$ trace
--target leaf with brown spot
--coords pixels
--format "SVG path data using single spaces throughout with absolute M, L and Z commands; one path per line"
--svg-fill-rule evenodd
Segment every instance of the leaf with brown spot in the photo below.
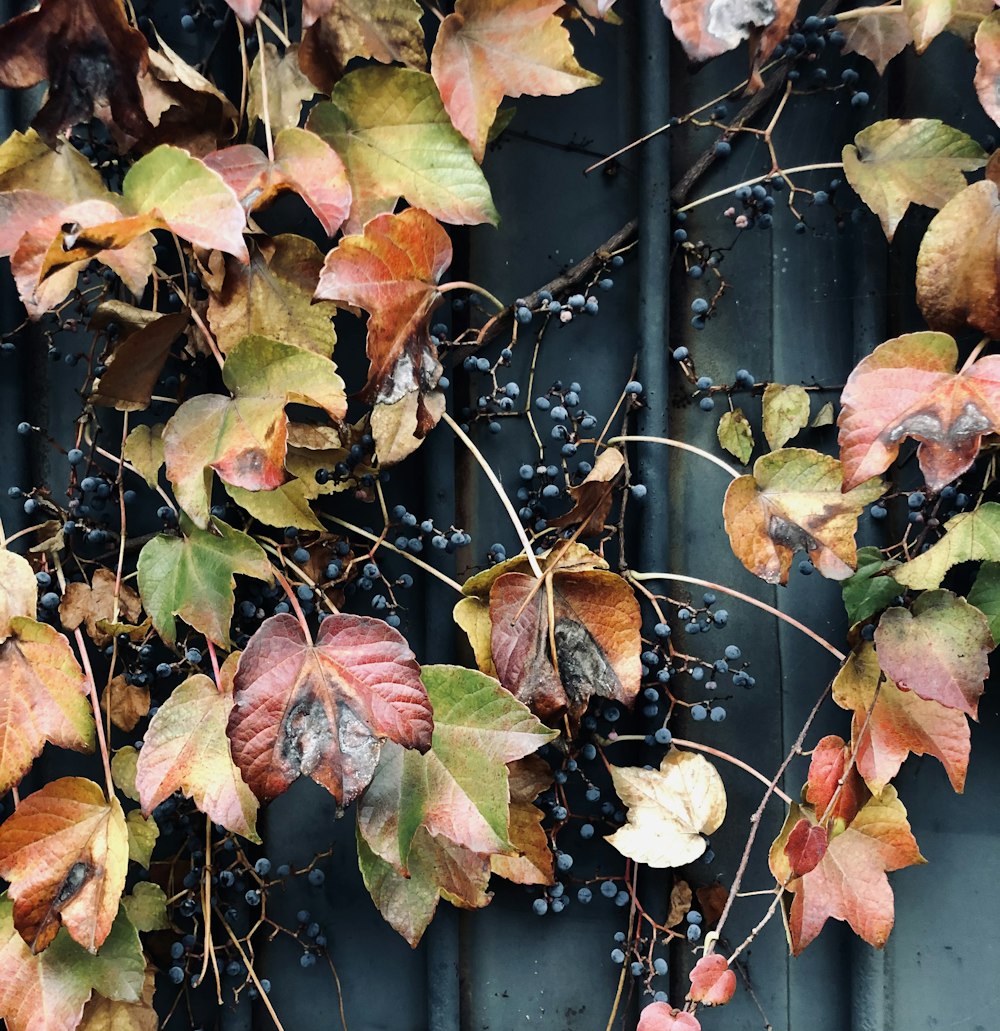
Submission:
M 560 528 L 582 526 L 580 537 L 600 536 L 604 533 L 605 525 L 625 463 L 623 454 L 615 449 L 607 449 L 599 455 L 591 471 L 579 485 L 569 487 L 568 492 L 575 505 L 569 512 L 547 521 L 549 525 Z
M 254 794 L 264 802 L 286 791 L 300 775 L 307 775 L 327 789 L 342 806 L 348 804 L 367 786 L 376 768 L 383 738 L 424 752 L 431 746 L 432 713 L 416 660 L 402 636 L 383 621 L 369 617 L 340 614 L 324 619 L 315 644 L 307 640 L 297 620 L 289 614 L 266 619 L 243 651 L 235 679 L 235 703 L 227 725 L 233 758 Z
M 774 450 L 780 449 L 802 429 L 808 425 L 810 403 L 808 394 L 802 386 L 769 383 L 764 391 L 762 402 L 762 418 L 764 434 L 769 446 Z
M 94 572 L 91 584 L 83 582 L 68 583 L 59 607 L 61 622 L 66 630 L 74 630 L 85 623 L 88 636 L 101 648 L 111 643 L 112 637 L 98 627 L 98 621 L 113 618 L 117 591 L 118 612 L 128 623 L 137 620 L 142 610 L 141 600 L 135 590 L 125 583 L 118 584 L 116 575 L 111 569 L 100 567 Z
M 10 620 L 11 635 L 0 647 L 0 794 L 5 794 L 20 781 L 47 742 L 82 752 L 93 751 L 95 727 L 85 679 L 66 638 L 52 628 L 28 618 L 17 616 Z
M 631 707 L 640 686 L 641 673 L 640 610 L 632 590 L 622 578 L 610 572 L 594 570 L 575 573 L 556 571 L 538 590 L 535 577 L 514 572 L 501 575 L 490 588 L 491 652 L 500 683 L 547 722 L 568 713 L 573 719 L 580 716 L 593 695 L 614 699 Z M 550 647 L 555 643 L 555 661 Z
M 977 718 L 978 704 L 989 670 L 988 656 L 994 645 L 986 617 L 967 601 L 944 589 L 921 593 L 910 610 L 895 606 L 883 613 L 875 632 L 875 642 L 879 663 L 886 674 L 903 690 L 911 690 L 924 699 L 934 701 Z
M 73 939 L 91 952 L 96 952 L 110 933 L 123 891 L 128 860 L 128 841 L 124 814 L 117 798 L 107 801 L 100 786 L 80 777 L 56 779 L 22 800 L 15 812 L 0 827 L 0 875 L 9 882 L 8 895 L 14 900 L 13 915 L 14 925 L 33 953 L 44 951 L 53 940 L 62 925 Z
M 124 675 L 120 674 L 110 680 L 101 696 L 100 704 L 102 711 L 106 713 L 110 710 L 110 717 L 113 724 L 120 729 L 127 732 L 133 730 L 140 720 L 147 715 L 150 707 L 150 690 L 146 687 L 141 687 L 127 682 Z
M 752 453 L 754 445 L 752 429 L 745 415 L 741 409 L 736 409 L 725 412 L 720 419 L 717 429 L 717 437 L 720 445 L 744 465 L 748 463 Z
M 24 89 L 48 80 L 48 96 L 32 123 L 42 136 L 52 139 L 64 130 L 97 116 L 109 129 L 138 140 L 148 128 L 137 78 L 146 65 L 148 46 L 142 33 L 128 24 L 122 4 L 116 0 L 43 0 L 38 8 L 13 18 L 0 27 L 0 52 L 5 56 L 0 66 L 0 87 Z
M 796 0 L 780 0 L 756 5 L 746 2 L 727 4 L 722 0 L 660 0 L 662 11 L 671 22 L 674 34 L 692 61 L 703 61 L 731 50 L 750 37 L 754 29 L 765 29 L 775 20 L 787 27 L 798 6 Z
M 732 481 L 726 493 L 723 509 L 725 525 L 733 551 L 747 569 L 768 582 L 786 584 L 793 555 L 803 549 L 819 572 L 830 579 L 842 580 L 851 576 L 856 565 L 855 531 L 864 505 L 877 499 L 884 492 L 880 479 L 868 479 L 847 493 L 842 492 L 843 474 L 840 461 L 810 449 L 788 448 L 758 458 L 752 473 Z
M 534 803 L 539 794 L 549 789 L 553 782 L 552 770 L 548 763 L 536 754 L 508 764 L 508 774 L 510 794 L 509 839 L 519 854 L 515 857 L 497 853 L 490 856 L 491 868 L 493 873 L 515 883 L 550 885 L 554 883 L 554 858 L 547 835 L 542 826 L 544 814 Z
M 967 187 L 950 200 L 935 217 L 922 238 L 917 260 L 917 302 L 928 324 L 937 329 L 957 333 L 971 326 L 994 338 L 1000 335 L 1000 199 L 996 183 L 986 179 Z
M 898 225 L 911 203 L 939 209 L 968 185 L 964 173 L 982 168 L 988 158 L 978 143 L 966 134 L 935 119 L 887 119 L 875 123 L 858 133 L 853 143 L 843 147 L 844 172 L 850 184 L 869 208 L 878 215 L 887 238 L 891 241 Z
M 1000 428 L 1000 356 L 986 356 L 957 373 L 958 348 L 953 338 L 943 333 L 917 332 L 886 341 L 854 368 L 842 393 L 839 440 L 847 490 L 888 469 L 897 456 L 902 441 L 908 437 L 920 441 L 917 457 L 929 488 L 936 492 L 968 469 L 977 456 L 983 435 Z
M 906 48 L 913 40 L 912 32 L 902 7 L 891 7 L 875 13 L 871 13 L 850 22 L 844 28 L 846 40 L 843 49 L 843 53 L 857 53 L 871 61 L 880 75 L 883 75 L 889 62 Z
M 731 970 L 725 957 L 718 953 L 710 953 L 701 957 L 695 965 L 690 974 L 691 987 L 687 998 L 694 1002 L 709 1006 L 723 1005 L 729 1002 L 735 992 L 736 986 L 736 973 Z
M 28 561 L 21 556 L 4 548 L 0 549 L 0 643 L 7 640 L 13 631 L 12 620 L 18 617 L 33 618 L 36 612 L 38 600 L 38 586 L 33 569 Z

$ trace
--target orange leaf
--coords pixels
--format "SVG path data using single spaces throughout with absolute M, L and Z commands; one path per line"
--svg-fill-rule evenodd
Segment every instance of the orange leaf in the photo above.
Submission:
M 636 1031 L 701 1031 L 701 1024 L 692 1014 L 677 1010 L 663 1002 L 653 1002 L 642 1010 Z
M 790 23 L 798 6 L 797 0 L 781 0 L 772 4 L 763 4 L 756 7 L 748 5 L 727 5 L 717 0 L 660 0 L 664 14 L 670 19 L 674 34 L 691 60 L 701 61 L 718 56 L 737 47 L 742 41 L 749 38 L 753 29 L 765 29 L 775 22 L 786 25 Z M 776 40 L 763 49 L 764 54 L 776 44 Z
M 847 765 L 851 758 L 851 752 L 842 739 L 832 734 L 820 740 L 813 750 L 804 799 L 814 807 L 818 817 L 825 823 L 838 819 L 849 824 L 867 800 L 870 794 L 854 766 L 847 769 Z
M 83 948 L 95 953 L 111 930 L 124 886 L 128 859 L 128 837 L 124 813 L 116 796 L 108 803 L 100 786 L 84 778 L 70 777 L 53 781 L 26 798 L 0 828 L 0 875 L 10 882 L 9 895 L 14 901 L 13 916 L 15 927 L 34 954 L 43 951 L 55 937 L 61 924 Z
M 691 987 L 688 997 L 692 1001 L 710 1006 L 723 1005 L 732 999 L 736 986 L 736 973 L 730 969 L 725 957 L 717 953 L 712 953 L 701 957 L 690 974 Z
M 117 597 L 118 617 L 121 622 L 135 623 L 141 613 L 142 607 L 139 596 L 128 584 L 119 583 L 114 572 L 100 566 L 94 573 L 91 585 L 84 582 L 72 582 L 67 585 L 59 607 L 60 619 L 64 628 L 71 631 L 84 624 L 91 639 L 101 648 L 112 642 L 112 636 L 98 626 L 99 621 L 110 620 L 114 617 Z

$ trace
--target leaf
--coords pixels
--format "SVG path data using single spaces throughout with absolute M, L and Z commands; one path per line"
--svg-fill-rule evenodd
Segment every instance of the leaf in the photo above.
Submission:
M 632 590 L 622 578 L 610 572 L 593 570 L 576 573 L 556 571 L 549 583 L 536 590 L 535 577 L 516 572 L 502 574 L 490 588 L 491 650 L 500 683 L 541 718 L 548 721 L 567 713 L 577 719 L 593 695 L 614 699 L 630 707 L 638 691 L 641 677 L 640 611 Z M 554 640 L 555 663 L 551 649 Z M 550 589 L 552 620 L 550 624 Z
M 865 621 L 888 606 L 898 596 L 905 593 L 891 573 L 900 568 L 898 563 L 884 560 L 878 548 L 868 546 L 857 550 L 857 571 L 849 578 L 840 583 L 849 624 L 853 624 Z
M 818 741 L 812 752 L 807 783 L 803 792 L 805 801 L 813 807 L 818 819 L 827 824 L 832 823 L 844 826 L 850 823 L 871 796 L 853 761 L 853 753 L 839 736 L 829 735 Z
M 789 874 L 794 878 L 801 877 L 815 869 L 826 853 L 829 842 L 829 830 L 820 824 L 812 824 L 804 818 L 795 823 L 787 837 L 784 847 L 784 854 L 787 861 Z
M 465 139 L 453 127 L 430 74 L 393 67 L 364 67 L 348 73 L 334 87 L 329 102 L 322 102 L 311 110 L 306 127 L 327 141 L 341 157 L 347 169 L 353 198 L 348 230 L 355 233 L 375 215 L 392 210 L 401 196 L 413 207 L 423 208 L 440 221 L 456 224 L 498 223 L 498 217 L 488 186 Z
M 701 1024 L 693 1014 L 675 1009 L 665 1002 L 653 1002 L 642 1009 L 636 1031 L 701 1031 Z
M 901 442 L 908 437 L 920 441 L 917 456 L 928 487 L 935 492 L 967 470 L 976 458 L 983 434 L 1000 427 L 1000 356 L 985 357 L 956 373 L 958 353 L 954 339 L 942 333 L 922 332 L 904 335 L 885 342 L 855 367 L 848 379 L 842 395 L 839 440 L 847 490 L 888 469 L 897 456 Z
M 499 104 L 504 97 L 537 96 L 562 96 L 601 82 L 600 77 L 581 68 L 575 57 L 568 32 L 557 12 L 563 5 L 561 0 L 460 0 L 440 25 L 432 54 L 431 71 L 453 124 L 471 144 L 474 156 L 481 163 Z
M 215 152 L 205 158 L 206 165 L 217 172 L 233 189 L 248 213 L 257 210 L 284 191 L 296 192 L 317 216 L 328 236 L 333 236 L 347 217 L 351 206 L 351 191 L 342 161 L 334 150 L 318 136 L 304 129 L 290 127 L 281 130 L 273 141 L 274 160 L 270 161 L 259 148 L 248 145 L 233 146 Z
M 263 337 L 249 335 L 237 344 L 226 359 L 222 378 L 234 397 L 204 393 L 184 402 L 164 428 L 164 444 L 167 472 L 180 504 L 198 527 L 209 527 L 209 501 L 213 469 L 227 483 L 250 490 L 274 489 L 286 481 L 283 465 L 286 450 L 287 420 L 283 407 L 290 402 L 322 406 L 334 420 L 344 418 L 347 406 L 343 383 L 332 361 L 312 352 Z
M 732 998 L 736 988 L 736 973 L 730 969 L 725 957 L 715 952 L 702 956 L 695 965 L 690 974 L 691 987 L 688 997 L 691 1001 L 709 1006 L 724 1005 Z
M 625 462 L 623 454 L 616 449 L 607 449 L 599 455 L 591 470 L 579 485 L 569 487 L 568 492 L 574 503 L 574 507 L 562 516 L 548 520 L 548 524 L 558 528 L 581 526 L 580 536 L 586 537 L 601 536 L 604 532 L 604 527 Z
M 221 350 L 228 355 L 245 336 L 266 335 L 272 339 L 329 357 L 333 351 L 336 339 L 332 319 L 336 309 L 332 303 L 313 300 L 323 262 L 323 256 L 312 241 L 292 234 L 283 234 L 268 240 L 256 240 L 249 263 L 244 265 L 232 259 L 226 260 L 225 277 L 220 290 L 209 294 L 208 319 Z
M 322 621 L 316 643 L 308 641 L 295 617 L 280 614 L 264 621 L 243 652 L 235 678 L 235 704 L 229 718 L 228 730 L 233 758 L 254 794 L 264 802 L 284 792 L 302 773 L 313 778 L 345 806 L 368 785 L 377 764 L 382 740 L 387 738 L 409 748 L 426 751 L 431 745 L 432 715 L 418 665 L 404 638 L 384 621 L 369 617 L 339 614 Z
M 725 412 L 720 419 L 717 430 L 717 436 L 719 443 L 724 449 L 735 457 L 744 465 L 748 463 L 754 447 L 754 441 L 751 427 L 745 415 L 740 408 Z
M 787 919 L 792 953 L 798 955 L 813 941 L 829 918 L 846 921 L 863 940 L 878 948 L 884 947 L 894 921 L 893 893 L 885 873 L 923 862 L 906 818 L 906 811 L 892 786 L 870 799 L 843 831 L 831 837 L 826 852 L 814 869 L 789 883 L 787 888 L 795 894 Z M 814 819 L 809 808 L 792 805 L 782 833 L 771 848 L 771 870 L 780 881 L 785 880 L 776 853 L 782 851 L 791 831 L 803 816 L 813 823 Z
M 916 46 L 917 52 L 922 54 L 933 40 L 948 27 L 955 12 L 957 0 L 904 0 L 903 9 L 911 30 Z
M 970 136 L 935 119 L 887 119 L 874 123 L 857 134 L 854 143 L 843 147 L 844 172 L 850 184 L 869 208 L 878 215 L 887 238 L 891 241 L 898 225 L 911 203 L 939 209 L 967 186 L 964 172 L 983 168 L 988 156 Z
M 833 699 L 840 707 L 853 712 L 852 729 L 852 745 L 858 770 L 872 791 L 881 791 L 896 775 L 908 754 L 933 755 L 941 761 L 956 792 L 963 791 L 970 750 L 970 731 L 965 715 L 936 701 L 924 699 L 914 692 L 901 690 L 882 672 L 873 645 L 862 641 L 849 656 L 833 682 Z
M 139 796 L 135 781 L 138 756 L 138 750 L 133 746 L 129 745 L 117 750 L 111 757 L 111 768 L 113 781 L 116 787 L 128 798 L 134 801 L 139 801 Z
M 115 134 L 139 139 L 150 126 L 144 114 L 137 78 L 147 59 L 147 41 L 141 32 L 128 25 L 122 5 L 115 0 L 44 0 L 38 8 L 11 19 L 0 27 L 0 52 L 5 56 L 0 68 L 0 87 L 23 89 L 47 80 L 49 84 L 48 97 L 32 122 L 41 135 L 51 140 L 64 130 L 97 117 Z
M 994 643 L 1000 638 L 1000 562 L 984 562 L 981 566 L 967 598 L 970 603 L 986 615 Z
M 8 894 L 14 901 L 13 924 L 34 954 L 50 946 L 61 925 L 82 946 L 95 954 L 110 932 L 125 884 L 128 855 L 128 841 L 124 814 L 117 797 L 108 802 L 99 786 L 84 778 L 70 777 L 54 780 L 25 798 L 0 827 L 0 875 L 9 882 Z
M 255 827 L 258 803 L 231 757 L 227 729 L 234 703 L 232 685 L 223 678 L 219 688 L 205 675 L 195 674 L 175 688 L 150 721 L 137 762 L 136 783 L 144 815 L 148 818 L 157 805 L 179 790 L 216 823 L 255 842 L 260 840 Z
M 177 636 L 175 617 L 179 617 L 216 644 L 228 648 L 230 642 L 229 631 L 234 609 L 235 573 L 270 582 L 273 574 L 267 556 L 253 539 L 219 520 L 212 520 L 213 532 L 201 530 L 183 520 L 183 538 L 160 534 L 144 546 L 138 560 L 138 585 L 145 606 L 159 634 L 168 645 L 173 645 Z
M 273 490 L 263 491 L 251 491 L 225 484 L 226 491 L 235 503 L 257 521 L 275 528 L 293 526 L 301 530 L 323 531 L 324 527 L 311 508 L 309 500 L 319 494 L 312 484 L 298 478 L 290 480 Z
M 106 713 L 110 710 L 110 717 L 113 724 L 120 729 L 127 732 L 133 730 L 140 720 L 146 716 L 150 707 L 150 692 L 148 687 L 141 687 L 128 683 L 122 673 L 110 679 L 101 697 L 100 703 L 102 711 Z
M 88 634 L 98 647 L 104 647 L 112 642 L 111 636 L 97 627 L 98 621 L 114 618 L 117 593 L 117 611 L 126 621 L 133 622 L 137 620 L 142 610 L 139 596 L 128 584 L 118 583 L 115 572 L 107 568 L 99 568 L 94 572 L 91 584 L 84 582 L 72 582 L 67 584 L 59 608 L 60 620 L 65 630 L 73 631 L 84 623 Z
M 307 30 L 298 56 L 301 67 L 322 92 L 329 93 L 343 74 L 349 61 L 356 57 L 376 60 L 384 64 L 398 63 L 421 70 L 426 67 L 427 59 L 424 47 L 424 31 L 420 24 L 422 10 L 417 0 L 305 0 L 303 7 L 303 28 Z
M 1000 560 L 1000 505 L 996 502 L 985 502 L 973 511 L 960 513 L 945 523 L 943 536 L 926 551 L 897 567 L 893 575 L 901 583 L 913 589 L 926 590 L 939 587 L 948 571 L 954 566 L 967 561 L 982 560 L 994 562 Z
M 159 1018 L 153 1006 L 153 999 L 155 988 L 155 974 L 152 967 L 147 967 L 140 1000 L 136 1002 L 108 999 L 94 994 L 84 1009 L 83 1016 L 77 1031 L 157 1031 L 159 1024 Z
M 908 22 L 901 7 L 894 7 L 884 12 L 868 14 L 850 22 L 844 29 L 846 38 L 843 53 L 857 53 L 865 57 L 873 63 L 879 75 L 883 75 L 889 62 L 900 53 L 913 41 L 913 36 Z
M 671 22 L 674 34 L 692 61 L 703 61 L 731 50 L 750 37 L 754 29 L 765 29 L 775 20 L 785 21 L 790 12 L 793 16 L 797 5 L 781 2 L 755 6 L 750 3 L 727 6 L 705 0 L 660 0 L 660 5 L 665 15 Z
M 534 803 L 539 794 L 551 787 L 553 780 L 552 770 L 544 759 L 535 754 L 508 764 L 508 773 L 510 790 L 509 839 L 519 855 L 511 856 L 500 853 L 491 854 L 490 862 L 493 873 L 515 883 L 550 885 L 554 883 L 554 858 L 547 835 L 542 826 L 544 814 Z
M 267 42 L 254 60 L 250 71 L 247 115 L 252 131 L 264 114 L 262 67 L 267 80 L 267 110 L 272 132 L 279 136 L 284 129 L 298 126 L 302 105 L 313 98 L 317 90 L 300 67 L 298 45 L 290 45 L 280 56 L 275 44 Z
M 875 632 L 875 642 L 882 669 L 901 689 L 913 691 L 922 698 L 932 700 L 977 718 L 978 701 L 989 673 L 988 656 L 994 645 L 985 616 L 963 599 L 943 589 L 921 594 L 910 609 L 890 608 L 882 616 Z
M 93 751 L 95 728 L 85 679 L 65 637 L 50 627 L 18 615 L 9 621 L 12 634 L 0 647 L 0 794 L 4 794 L 19 783 L 47 742 L 82 752 Z
M 997 88 L 1000 83 L 1000 12 L 993 12 L 981 20 L 975 33 L 975 54 L 978 62 L 974 82 L 981 105 L 989 117 L 1000 125 L 1000 95 Z
M 418 384 L 417 389 L 409 390 L 396 401 L 376 402 L 370 415 L 370 427 L 379 464 L 384 467 L 399 463 L 419 447 L 428 433 L 439 421 L 446 408 L 445 394 L 435 386 L 442 370 L 440 363 L 428 361 L 415 377 L 405 357 L 396 367 L 396 376 L 386 385 L 390 396 L 407 387 L 415 380 Z
M 160 885 L 147 881 L 140 881 L 134 885 L 131 895 L 123 896 L 122 905 L 132 925 L 142 933 L 170 928 L 170 923 L 167 908 L 166 894 Z
M 74 1031 L 79 1026 L 85 1005 L 95 989 L 111 1001 L 138 1002 L 143 991 L 145 963 L 138 936 L 124 912 L 120 912 L 99 954 L 95 957 L 79 946 L 63 930 L 44 954 L 33 955 L 15 930 L 12 917 L 13 903 L 3 895 L 0 899 L 0 1017 L 5 1020 L 7 1031 Z
M 771 382 L 765 389 L 763 396 L 763 430 L 767 441 L 772 450 L 780 449 L 802 429 L 809 424 L 809 397 L 804 388 L 798 385 L 782 385 Z
M 880 479 L 865 480 L 847 493 L 842 493 L 843 470 L 838 460 L 809 449 L 788 448 L 760 457 L 754 465 L 753 473 L 734 480 L 727 489 L 723 509 L 725 525 L 733 551 L 748 570 L 770 583 L 786 584 L 793 554 L 804 549 L 819 572 L 830 579 L 843 580 L 851 576 L 856 564 L 855 530 L 864 505 L 876 499 L 884 492 Z
M 12 621 L 18 617 L 33 618 L 36 612 L 38 597 L 38 587 L 33 569 L 28 561 L 21 556 L 4 548 L 0 549 L 0 643 L 7 640 L 13 632 Z
M 821 408 L 810 424 L 811 428 L 817 428 L 829 425 L 833 425 L 835 421 L 833 402 L 827 402 Z
M 135 411 L 147 408 L 172 346 L 188 326 L 190 319 L 188 312 L 182 312 L 157 316 L 142 327 L 122 338 L 105 362 L 106 370 L 94 384 L 90 399 L 95 404 L 116 408 L 120 411 Z M 97 328 L 91 320 L 91 329 Z
M 150 487 L 155 488 L 158 482 L 158 475 L 164 461 L 164 452 L 162 436 L 163 424 L 157 424 L 153 426 L 140 425 L 131 431 L 125 441 L 123 449 L 123 457 L 134 466 Z
M 54 148 L 43 140 L 34 129 L 22 133 L 17 130 L 0 143 L 0 192 L 23 190 L 37 191 L 64 204 L 103 197 L 108 193 L 100 174 L 80 152 L 69 142 L 58 140 Z
M 922 239 L 917 261 L 917 300 L 924 317 L 933 328 L 957 333 L 969 326 L 979 329 L 990 336 L 1000 335 L 1000 277 L 995 265 L 1000 231 L 1000 200 L 996 184 L 988 179 L 969 186 L 947 203 L 932 221 Z
M 707 843 L 703 836 L 715 833 L 722 824 L 726 814 L 726 796 L 721 778 L 713 766 L 700 755 L 671 749 L 661 761 L 659 769 L 649 770 L 636 767 L 611 767 L 613 783 L 621 802 L 628 807 L 627 824 L 605 839 L 624 856 L 654 868 L 678 867 L 694 861 L 706 851 Z
M 128 844 L 128 857 L 130 861 L 135 862 L 146 869 L 150 867 L 152 853 L 159 835 L 159 829 L 154 820 L 145 818 L 138 810 L 131 810 L 126 817 L 126 825 Z

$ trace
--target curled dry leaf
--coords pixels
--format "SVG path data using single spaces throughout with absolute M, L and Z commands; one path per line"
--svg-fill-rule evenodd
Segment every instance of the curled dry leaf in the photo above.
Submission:
M 14 900 L 13 920 L 18 932 L 34 954 L 43 951 L 52 943 L 62 925 L 74 940 L 94 954 L 110 933 L 124 888 L 128 859 L 128 839 L 124 813 L 116 796 L 108 803 L 100 786 L 80 777 L 56 779 L 22 800 L 15 812 L 0 826 L 0 875 L 9 882 L 8 895 Z
M 884 492 L 880 479 L 868 479 L 844 494 L 841 462 L 810 449 L 788 448 L 760 457 L 754 465 L 753 473 L 734 480 L 727 489 L 723 509 L 725 525 L 733 551 L 748 570 L 770 583 L 786 584 L 794 553 L 804 550 L 819 572 L 830 579 L 843 580 L 851 576 L 856 564 L 855 531 L 864 505 L 877 499 Z
M 956 372 L 958 349 L 953 338 L 943 333 L 917 332 L 886 341 L 854 368 L 842 393 L 842 411 L 838 421 L 845 491 L 888 469 L 897 456 L 902 441 L 910 437 L 920 442 L 917 457 L 930 490 L 938 491 L 970 467 L 978 453 L 983 435 L 1000 428 L 1000 356 L 987 356 Z
M 263 49 L 255 58 L 250 72 L 247 114 L 252 130 L 265 113 L 262 71 L 266 75 L 267 87 L 267 111 L 272 132 L 279 135 L 285 129 L 298 126 L 303 104 L 312 99 L 316 92 L 314 85 L 304 73 L 300 65 L 298 44 L 293 44 L 280 54 L 274 44 L 266 42 Z
M 736 976 L 734 971 L 730 969 L 725 957 L 717 953 L 711 953 L 701 957 L 695 965 L 690 974 L 691 987 L 688 997 L 691 1001 L 709 1006 L 723 1005 L 729 1002 L 735 992 L 736 986 Z
M 774 450 L 781 448 L 801 430 L 808 425 L 810 410 L 809 395 L 801 385 L 783 385 L 770 382 L 765 389 L 762 401 L 764 434 L 769 446 Z
M 659 769 L 649 770 L 636 767 L 611 767 L 615 789 L 623 804 L 628 807 L 627 824 L 605 839 L 624 856 L 655 868 L 678 867 L 694 861 L 706 851 L 707 843 L 703 835 L 716 833 L 726 815 L 726 794 L 721 778 L 713 766 L 700 755 L 672 749 L 662 759 Z
M 858 133 L 853 143 L 843 147 L 844 172 L 851 185 L 865 203 L 879 218 L 887 238 L 890 242 L 898 225 L 911 203 L 939 209 L 968 185 L 964 173 L 982 168 L 988 157 L 978 143 L 966 134 L 935 119 L 887 119 L 875 123 Z
M 779 21 L 787 28 L 798 6 L 795 0 L 761 0 L 755 3 L 748 0 L 729 4 L 719 0 L 659 0 L 664 13 L 671 22 L 675 35 L 689 57 L 695 61 L 703 61 L 732 50 L 758 30 L 766 29 L 772 22 Z
M 114 619 L 116 610 L 124 622 L 135 623 L 143 610 L 139 595 L 127 584 L 119 583 L 114 571 L 100 566 L 94 573 L 91 583 L 81 582 L 72 582 L 67 585 L 59 607 L 60 618 L 64 629 L 72 631 L 85 624 L 88 636 L 100 647 L 104 647 L 112 642 L 112 637 L 98 626 L 99 622 Z
M 508 774 L 510 793 L 509 834 L 510 843 L 518 853 L 514 857 L 495 852 L 490 858 L 492 872 L 514 883 L 550 885 L 554 883 L 554 858 L 547 835 L 542 825 L 544 814 L 534 803 L 539 794 L 549 789 L 553 781 L 553 773 L 548 763 L 536 754 L 508 764 Z
M 641 1013 L 636 1031 L 701 1031 L 701 1024 L 693 1014 L 678 1010 L 663 1002 L 653 1002 L 644 1008 Z
M 28 561 L 18 554 L 4 548 L 0 550 L 0 644 L 12 634 L 12 620 L 18 617 L 34 618 L 38 600 L 38 588 L 34 571 Z
M 946 29 L 954 16 L 957 0 L 904 0 L 903 9 L 911 30 L 918 53 L 923 53 L 932 40 Z
M 254 794 L 264 802 L 286 791 L 300 775 L 307 775 L 327 789 L 341 805 L 347 805 L 369 784 L 378 762 L 382 740 L 387 738 L 407 748 L 427 751 L 431 744 L 432 712 L 415 657 L 401 634 L 380 619 L 340 614 L 324 619 L 315 644 L 307 640 L 296 618 L 282 614 L 266 620 L 252 637 L 240 659 L 235 681 L 235 704 L 229 718 L 228 730 L 233 758 Z
M 883 75 L 889 62 L 906 48 L 913 40 L 912 32 L 902 7 L 889 7 L 853 20 L 844 27 L 846 40 L 843 49 L 843 53 L 857 53 L 871 61 L 880 75 Z
M 150 707 L 150 692 L 148 688 L 127 683 L 124 675 L 120 674 L 110 680 L 101 696 L 100 705 L 103 712 L 110 713 L 111 722 L 120 729 L 127 732 L 133 730 L 140 720 L 147 715 Z
M 582 526 L 580 535 L 586 537 L 601 536 L 613 501 L 615 488 L 620 481 L 625 462 L 623 454 L 616 449 L 607 449 L 599 455 L 592 469 L 580 484 L 567 488 L 575 506 L 568 512 L 556 518 L 548 519 L 548 524 L 555 527 Z
M 922 593 L 910 609 L 898 607 L 888 609 L 882 616 L 875 632 L 875 643 L 881 668 L 902 689 L 911 690 L 924 699 L 935 701 L 977 719 L 978 705 L 989 671 L 988 655 L 994 646 L 986 616 L 967 601 L 944 589 Z

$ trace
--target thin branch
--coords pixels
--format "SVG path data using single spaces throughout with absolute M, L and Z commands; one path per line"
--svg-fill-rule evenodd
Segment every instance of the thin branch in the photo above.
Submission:
M 467 281 L 458 280 L 439 285 L 438 291 L 442 294 L 459 289 L 466 289 L 481 295 L 490 301 L 497 308 L 498 312 L 502 312 L 506 306 L 497 297 L 487 290 L 477 284 Z
M 670 438 L 640 435 L 625 435 L 612 438 L 606 442 L 609 446 L 618 443 L 644 442 L 662 444 L 695 454 L 723 469 L 734 479 L 738 479 L 742 474 L 723 460 L 698 447 L 682 441 Z
M 772 170 L 765 174 L 734 184 L 684 205 L 676 209 L 676 213 L 682 213 L 709 202 L 724 197 L 745 186 L 752 186 L 779 175 L 785 176 L 802 172 L 843 168 L 843 162 L 826 162 L 804 165 L 780 170 L 776 172 Z
M 239 940 L 224 917 L 218 906 L 214 907 L 216 915 L 241 957 L 250 977 L 258 991 L 259 995 L 274 1023 L 278 1031 L 285 1031 L 285 1030 L 271 1003 L 267 993 L 264 989 L 254 969 L 252 962 L 247 955 Z

